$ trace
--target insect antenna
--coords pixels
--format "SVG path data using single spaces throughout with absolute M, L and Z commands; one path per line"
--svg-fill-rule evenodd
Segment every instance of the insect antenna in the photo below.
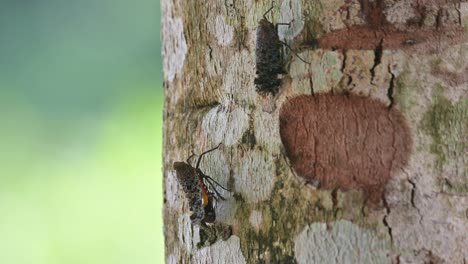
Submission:
M 263 14 L 263 18 L 268 21 L 268 18 L 267 20 L 266 16 L 274 7 L 274 1 L 272 1 L 272 6 Z
M 217 149 L 218 149 L 221 144 L 221 142 L 219 145 L 214 148 L 213 148 L 202 153 L 201 153 L 199 157 L 196 165 L 196 169 L 198 169 L 201 161 L 202 157 L 206 154 Z

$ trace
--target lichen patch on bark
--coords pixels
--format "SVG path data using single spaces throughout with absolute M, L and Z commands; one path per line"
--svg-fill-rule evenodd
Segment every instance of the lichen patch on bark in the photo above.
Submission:
M 281 142 L 278 129 L 279 125 L 278 110 L 272 113 L 264 112 L 259 109 L 254 112 L 254 122 L 253 120 L 254 127 L 255 143 L 265 148 L 273 154 L 279 153 Z
M 239 159 L 241 160 L 234 169 L 235 191 L 241 193 L 249 202 L 256 203 L 268 199 L 274 186 L 275 178 L 275 163 L 273 159 L 270 155 L 266 155 L 261 151 L 255 148 L 253 151 L 249 151 L 246 155 Z
M 223 16 L 216 16 L 215 28 L 214 29 L 216 38 L 219 44 L 223 46 L 227 46 L 232 42 L 234 35 L 234 28 L 231 26 L 225 23 L 224 18 Z
M 249 221 L 256 231 L 258 231 L 259 230 L 262 223 L 263 217 L 261 212 L 256 210 L 253 210 L 250 215 L 249 220 Z
M 289 95 L 306 94 L 324 92 L 328 92 L 338 85 L 343 76 L 342 68 L 343 54 L 337 51 L 331 51 L 319 49 L 318 50 L 303 52 L 298 55 L 307 61 L 311 62 L 310 66 L 298 59 L 294 57 L 290 67 L 290 74 L 292 79 L 292 83 L 291 85 L 294 89 L 293 93 Z
M 165 182 L 165 189 L 164 187 L 165 193 L 166 202 L 165 204 L 171 208 L 177 208 L 179 204 L 178 201 L 178 195 L 179 191 L 181 188 L 177 180 L 176 176 L 175 171 L 171 170 L 166 172 L 167 178 L 166 176 L 164 180 Z
M 194 235 L 198 235 L 198 228 L 195 233 L 192 227 L 192 222 L 191 222 L 189 213 L 185 213 L 180 215 L 177 220 L 178 232 L 178 237 L 179 245 L 185 249 L 185 251 L 190 253 L 196 246 L 197 241 L 194 241 Z
M 299 264 L 320 263 L 391 263 L 389 256 L 391 244 L 389 239 L 378 238 L 374 232 L 361 228 L 346 220 L 342 220 L 330 223 L 315 223 L 305 227 L 301 233 L 295 239 L 295 259 Z
M 230 64 L 225 71 L 223 78 L 223 87 L 222 104 L 234 103 L 240 105 L 251 103 L 256 94 L 253 80 L 255 77 L 254 64 L 255 59 L 254 59 L 253 55 L 245 50 L 240 51 L 242 52 L 237 52 L 228 63 Z
M 167 16 L 163 23 L 162 30 L 163 32 L 164 44 L 162 52 L 163 53 L 164 75 L 165 80 L 172 82 L 174 79 L 177 73 L 180 73 L 184 64 L 185 58 L 188 50 L 186 41 L 184 36 L 182 18 L 174 18 Z
M 370 96 L 373 89 L 372 82 L 374 78 L 373 72 L 375 76 L 375 72 L 379 73 L 381 72 L 374 69 L 381 64 L 376 65 L 375 60 L 375 52 L 370 50 L 345 50 L 343 56 L 346 58 L 343 64 L 342 71 L 344 75 L 343 82 L 345 82 L 343 89 L 351 91 L 355 94 L 363 96 Z
M 166 261 L 167 264 L 177 264 L 177 260 L 176 256 L 175 256 L 171 254 L 172 255 L 167 256 Z
M 300 94 L 308 94 L 328 92 L 337 93 L 346 92 L 378 99 L 388 106 L 392 105 L 396 95 L 397 81 L 407 62 L 407 56 L 403 51 L 393 50 L 352 50 L 334 51 L 318 49 L 319 50 L 303 52 L 299 55 L 312 63 L 308 66 L 298 60 L 293 60 L 290 67 L 291 87 L 287 92 L 288 97 Z
M 221 142 L 228 146 L 236 144 L 242 137 L 243 133 L 248 129 L 249 118 L 246 112 L 242 108 L 234 106 L 234 109 L 230 109 L 228 106 L 218 105 L 209 111 L 205 116 L 203 120 L 202 126 L 206 136 L 210 138 L 215 144 L 221 143 Z
M 293 40 L 296 36 L 300 34 L 304 27 L 304 20 L 303 20 L 301 7 L 303 2 L 299 0 L 284 0 L 281 5 L 280 12 L 280 20 L 275 23 L 288 23 L 292 22 L 290 26 L 279 26 L 278 30 L 278 34 L 280 39 Z
M 403 115 L 394 108 L 389 109 L 382 103 L 374 99 L 349 95 L 318 94 L 314 96 L 303 95 L 293 98 L 284 104 L 280 113 L 280 135 L 290 161 L 296 172 L 302 177 L 309 180 L 318 180 L 321 187 L 327 189 L 339 188 L 343 190 L 358 189 L 363 189 L 372 202 L 379 202 L 385 185 L 391 176 L 406 165 L 411 151 L 412 140 Z
M 210 263 L 215 264 L 227 263 L 234 264 L 240 264 L 247 263 L 240 249 L 240 239 L 236 236 L 232 235 L 228 240 L 224 241 L 219 241 L 209 247 L 204 248 L 194 253 L 192 259 L 191 263 L 200 264 Z

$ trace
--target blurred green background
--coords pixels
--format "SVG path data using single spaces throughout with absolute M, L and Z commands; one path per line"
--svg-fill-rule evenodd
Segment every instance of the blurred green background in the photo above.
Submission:
M 0 0 L 0 260 L 0 264 L 85 263 L 163 263 L 162 208 L 162 78 L 160 34 L 160 9 L 158 0 Z

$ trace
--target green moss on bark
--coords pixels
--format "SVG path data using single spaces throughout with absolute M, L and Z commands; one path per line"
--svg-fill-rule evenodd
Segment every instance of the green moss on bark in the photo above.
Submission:
M 355 224 L 364 228 L 378 231 L 380 227 L 386 229 L 381 224 L 364 216 L 362 212 L 362 207 L 365 203 L 365 195 L 359 190 L 344 192 L 339 191 L 333 196 L 332 191 L 320 190 L 314 190 L 292 175 L 291 169 L 281 156 L 276 161 L 276 174 L 278 178 L 272 191 L 271 198 L 266 201 L 254 204 L 250 204 L 239 194 L 234 195 L 238 206 L 234 217 L 239 221 L 234 229 L 241 240 L 241 250 L 248 263 L 292 263 L 294 259 L 294 243 L 295 239 L 305 226 L 316 222 L 331 223 L 341 219 L 347 219 Z M 249 220 L 253 210 L 261 213 L 261 221 L 257 230 Z M 252 259 L 256 262 L 248 262 Z
M 456 103 L 453 103 L 442 95 L 443 87 L 439 85 L 435 87 L 433 95 L 433 103 L 422 119 L 422 127 L 424 132 L 432 137 L 433 142 L 430 147 L 430 151 L 436 156 L 435 167 L 442 175 L 443 180 L 442 183 L 445 190 L 458 193 L 468 191 L 468 161 L 466 157 L 468 142 L 468 99 L 463 99 Z
M 407 70 L 396 79 L 395 91 L 394 96 L 394 101 L 398 103 L 402 112 L 407 112 L 411 111 L 412 106 L 416 103 L 414 102 L 415 94 L 419 89 L 420 91 L 420 86 L 417 80 L 411 78 L 411 77 Z

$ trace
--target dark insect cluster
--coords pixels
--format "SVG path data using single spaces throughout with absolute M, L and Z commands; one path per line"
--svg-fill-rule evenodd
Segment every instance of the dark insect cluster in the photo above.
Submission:
M 278 23 L 275 25 L 266 18 L 266 14 L 272 10 L 273 6 L 268 10 L 267 10 L 260 21 L 256 32 L 257 36 L 256 51 L 256 72 L 257 76 L 254 81 L 258 93 L 265 94 L 270 93 L 274 95 L 278 92 L 281 82 L 281 74 L 285 74 L 282 49 L 282 43 L 279 39 L 278 34 L 278 25 L 289 25 L 289 23 Z
M 190 165 L 190 160 L 193 156 L 193 155 L 188 158 L 186 162 L 174 162 L 173 167 L 176 172 L 177 178 L 182 187 L 185 194 L 188 199 L 190 208 L 192 212 L 191 219 L 194 224 L 207 223 L 212 223 L 216 220 L 216 216 L 214 206 L 214 200 L 220 199 L 225 200 L 216 189 L 216 185 L 223 189 L 229 191 L 209 176 L 204 174 L 199 167 L 202 157 L 206 154 L 219 148 L 219 144 L 218 146 L 202 153 L 199 157 L 195 167 Z

